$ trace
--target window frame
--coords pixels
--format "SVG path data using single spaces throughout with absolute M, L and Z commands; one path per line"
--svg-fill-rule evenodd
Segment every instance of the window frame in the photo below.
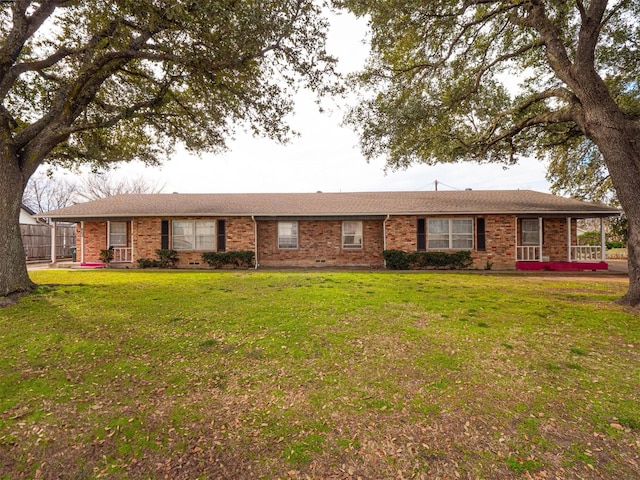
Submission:
M 469 217 L 433 217 L 427 219 L 427 237 L 426 246 L 427 250 L 473 250 L 475 245 L 474 238 L 474 219 Z M 468 223 L 469 227 L 468 231 L 462 232 L 457 232 L 453 225 L 457 224 Z M 442 228 L 435 228 L 435 222 L 439 222 L 443 226 L 445 221 L 447 225 L 446 229 Z M 456 242 L 466 242 L 465 246 L 456 245 Z M 446 247 L 444 244 L 434 245 L 435 242 L 446 242 Z
M 520 223 L 521 229 L 521 245 L 529 245 L 531 246 L 540 244 L 540 234 L 541 236 L 540 227 L 540 222 L 538 218 L 522 218 Z M 535 234 L 535 241 L 525 241 L 525 233 L 527 233 L 527 236 Z M 536 228 L 525 230 L 525 225 L 534 225 Z
M 216 224 L 215 220 L 173 220 L 171 226 L 171 238 L 172 248 L 177 251 L 215 251 L 216 243 Z M 176 226 L 180 224 L 190 225 L 190 234 L 176 234 Z M 190 248 L 183 248 L 176 245 L 176 240 L 190 243 Z M 202 228 L 205 224 L 209 224 L 210 232 L 201 233 Z M 198 226 L 202 227 L 199 230 Z
M 342 242 L 341 240 L 342 249 L 349 250 L 362 250 L 364 242 L 363 235 L 363 220 L 343 220 L 342 223 Z M 355 230 L 346 231 L 346 227 L 350 224 L 356 225 Z M 352 238 L 352 241 L 347 243 L 347 239 Z
M 109 226 L 108 247 L 126 247 L 128 244 L 128 221 L 110 221 Z M 117 225 L 120 226 L 124 226 L 124 232 L 119 232 L 115 234 L 123 239 L 123 243 L 117 243 L 113 241 L 114 231 L 113 227 Z
M 297 250 L 299 247 L 299 226 L 298 221 L 277 221 L 277 248 L 280 250 Z M 290 227 L 287 232 L 284 231 L 286 226 Z M 291 243 L 287 243 L 288 240 Z

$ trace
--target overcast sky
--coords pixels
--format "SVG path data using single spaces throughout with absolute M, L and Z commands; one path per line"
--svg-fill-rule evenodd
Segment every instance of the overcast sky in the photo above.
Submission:
M 272 141 L 238 133 L 237 138 L 229 144 L 229 151 L 218 155 L 203 154 L 200 158 L 179 151 L 160 168 L 151 168 L 133 164 L 116 169 L 111 176 L 142 176 L 153 182 L 165 185 L 163 192 L 198 193 L 310 192 L 387 191 L 433 190 L 437 180 L 441 189 L 531 189 L 546 192 L 549 184 L 545 179 L 545 164 L 534 160 L 506 169 L 499 165 L 479 165 L 468 163 L 432 166 L 418 165 L 403 171 L 384 173 L 384 160 L 368 163 L 359 152 L 357 135 L 347 127 L 340 126 L 346 108 L 327 104 L 331 112 L 319 113 L 311 94 L 301 94 L 296 101 L 296 113 L 290 120 L 291 126 L 301 134 L 286 145 L 280 145 Z M 358 70 L 363 64 L 367 54 L 366 40 L 366 24 L 347 14 L 332 17 L 332 27 L 328 41 L 328 51 L 340 59 L 340 70 L 345 73 Z

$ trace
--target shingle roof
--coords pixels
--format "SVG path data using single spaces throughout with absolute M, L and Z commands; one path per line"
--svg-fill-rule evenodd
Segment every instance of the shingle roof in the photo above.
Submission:
M 242 194 L 139 194 L 119 195 L 75 205 L 65 208 L 43 213 L 38 216 L 55 219 L 75 221 L 92 218 L 209 216 L 254 216 L 258 217 L 353 216 L 398 215 L 473 214 L 562 215 L 592 217 L 618 215 L 620 210 L 610 207 L 528 190 L 490 191 L 468 190 L 464 191 L 436 191 L 324 193 L 264 193 Z

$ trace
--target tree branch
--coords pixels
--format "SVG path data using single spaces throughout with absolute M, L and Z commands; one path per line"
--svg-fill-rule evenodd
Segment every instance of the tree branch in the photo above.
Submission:
M 544 3 L 540 0 L 527 0 L 525 6 L 527 9 L 527 24 L 537 31 L 545 45 L 547 58 L 552 69 L 561 80 L 571 86 L 576 84 L 570 73 L 572 64 L 557 27 L 551 22 L 547 15 Z
M 580 12 L 582 21 L 578 36 L 578 43 L 576 51 L 576 58 L 575 63 L 582 67 L 594 68 L 595 48 L 598 42 L 601 29 L 603 25 L 602 23 L 607 4 L 607 0 L 592 0 L 586 12 Z

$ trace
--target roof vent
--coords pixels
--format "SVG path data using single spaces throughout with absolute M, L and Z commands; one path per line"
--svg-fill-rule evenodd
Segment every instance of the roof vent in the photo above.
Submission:
M 472 188 L 465 188 L 465 191 L 472 191 Z

